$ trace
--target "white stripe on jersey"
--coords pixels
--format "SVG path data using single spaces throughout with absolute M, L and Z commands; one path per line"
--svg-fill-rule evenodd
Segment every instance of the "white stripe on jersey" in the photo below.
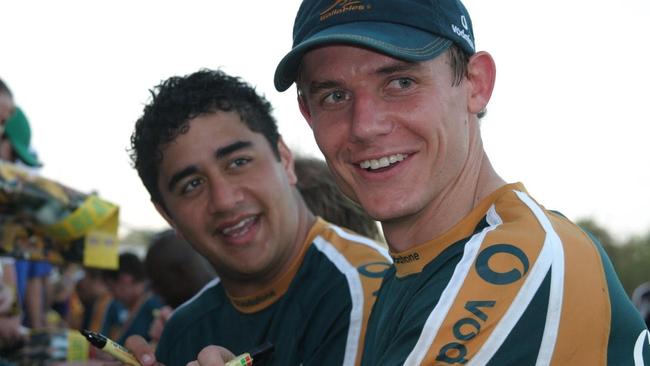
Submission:
M 650 337 L 649 339 L 650 334 L 648 330 L 643 330 L 639 335 L 635 343 L 634 352 L 634 358 L 635 366 L 644 366 L 645 362 L 643 356 L 643 349 L 645 341 L 648 340 L 648 344 L 650 345 Z
M 547 314 L 542 342 L 538 355 L 536 366 L 550 365 L 557 340 L 563 301 L 564 279 L 564 253 L 562 241 L 559 236 L 555 231 L 550 221 L 541 208 L 525 193 L 518 191 L 514 191 L 517 195 L 534 213 L 536 217 L 545 230 L 547 237 L 553 248 L 553 255 L 549 301 L 547 310 Z
M 552 266 L 552 273 L 550 295 L 547 311 L 546 322 L 536 365 L 549 365 L 557 338 L 563 296 L 564 264 L 562 245 L 559 237 L 552 227 L 550 222 L 541 209 L 533 200 L 523 193 L 515 191 L 517 195 L 529 208 L 540 223 L 546 233 L 543 246 L 538 258 L 521 288 L 501 320 L 496 326 L 489 338 L 468 364 L 468 366 L 475 365 L 485 365 L 493 357 L 521 317 L 529 305 Z
M 407 358 L 404 364 L 406 366 L 415 366 L 421 364 L 438 332 L 441 325 L 454 301 L 472 266 L 475 260 L 482 242 L 487 233 L 495 229 L 502 221 L 495 211 L 493 205 L 488 211 L 487 220 L 490 225 L 475 235 L 466 243 L 462 257 L 455 269 L 449 282 L 443 291 L 439 301 L 429 315 L 418 340 L 415 346 Z
M 336 248 L 335 246 L 319 235 L 313 241 L 313 245 L 320 251 L 329 258 L 330 261 L 345 275 L 350 291 L 352 306 L 350 313 L 350 318 L 343 365 L 354 365 L 356 360 L 359 347 L 363 319 L 364 299 L 364 294 L 360 277 L 357 268 L 350 263 Z
M 220 282 L 220 279 L 221 278 L 217 277 L 207 283 L 203 288 L 196 293 L 196 294 L 173 310 L 172 315 L 178 310 L 190 303 L 194 301 L 210 288 L 217 286 Z
M 335 231 L 337 235 L 347 240 L 352 241 L 358 242 L 372 248 L 377 251 L 389 261 L 389 263 L 392 263 L 392 258 L 389 254 L 387 249 L 379 245 L 374 241 L 366 237 L 353 233 L 347 232 L 338 226 L 331 224 L 327 226 Z

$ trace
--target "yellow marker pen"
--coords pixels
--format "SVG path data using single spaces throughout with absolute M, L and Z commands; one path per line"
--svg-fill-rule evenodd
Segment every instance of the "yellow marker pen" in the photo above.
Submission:
M 85 330 L 80 330 L 81 334 L 95 347 L 109 354 L 118 360 L 126 364 L 134 366 L 141 366 L 133 354 L 131 353 L 124 347 L 101 334 L 83 329 Z
M 253 360 L 273 351 L 274 347 L 271 343 L 267 341 L 265 343 L 249 352 L 239 355 L 234 358 L 226 363 L 225 366 L 253 366 Z

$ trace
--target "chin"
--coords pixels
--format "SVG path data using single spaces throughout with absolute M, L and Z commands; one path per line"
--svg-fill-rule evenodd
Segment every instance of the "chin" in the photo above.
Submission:
M 415 214 L 420 211 L 421 208 L 411 204 L 408 204 L 402 200 L 397 199 L 391 204 L 376 204 L 371 207 L 364 206 L 364 208 L 373 219 L 383 222 L 388 222 L 401 219 Z

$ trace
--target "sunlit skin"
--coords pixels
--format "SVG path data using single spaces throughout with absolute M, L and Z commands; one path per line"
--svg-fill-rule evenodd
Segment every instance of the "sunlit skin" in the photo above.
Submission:
M 312 129 L 317 142 L 344 193 L 360 203 L 366 211 L 382 223 L 384 233 L 392 251 L 400 252 L 435 238 L 449 229 L 470 211 L 478 201 L 505 183 L 493 170 L 483 148 L 476 114 L 486 106 L 493 89 L 495 70 L 491 55 L 482 52 L 475 54 L 470 60 L 468 75 L 459 86 L 453 86 L 453 74 L 446 54 L 426 62 L 408 63 L 365 49 L 343 45 L 334 45 L 315 49 L 304 55 L 298 86 L 302 93 L 298 98 L 301 111 Z M 393 157 L 388 166 L 373 170 L 365 167 L 373 161 Z
M 218 112 L 197 117 L 189 122 L 189 132 L 180 135 L 164 149 L 158 181 L 164 205 L 155 204 L 159 211 L 175 229 L 212 263 L 227 291 L 234 296 L 246 296 L 255 294 L 282 273 L 297 254 L 310 226 L 315 220 L 304 204 L 295 188 L 296 178 L 293 168 L 293 157 L 282 140 L 278 143 L 281 159 L 277 159 L 263 134 L 252 132 L 235 112 Z

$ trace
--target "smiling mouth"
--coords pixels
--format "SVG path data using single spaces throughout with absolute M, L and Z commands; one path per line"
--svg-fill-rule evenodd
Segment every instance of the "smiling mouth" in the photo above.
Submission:
M 359 164 L 360 168 L 370 171 L 385 168 L 402 161 L 407 158 L 408 155 L 404 154 L 395 154 L 388 156 L 382 157 L 378 159 L 372 159 L 363 161 Z
M 234 225 L 226 227 L 218 231 L 222 234 L 227 237 L 236 238 L 245 235 L 253 224 L 254 224 L 258 216 L 250 216 L 240 221 Z

